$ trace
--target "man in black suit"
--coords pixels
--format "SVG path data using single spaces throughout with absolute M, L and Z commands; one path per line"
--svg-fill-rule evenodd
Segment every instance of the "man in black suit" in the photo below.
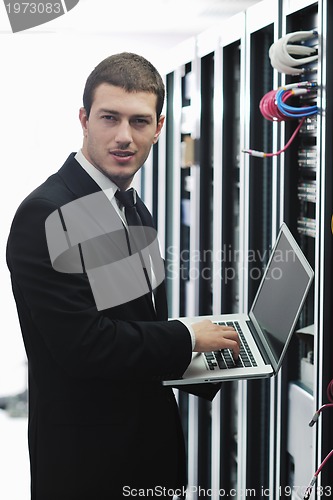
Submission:
M 128 189 L 135 174 L 144 163 L 153 144 L 157 142 L 165 118 L 161 114 L 164 98 L 164 85 L 156 69 L 145 59 L 135 54 L 123 53 L 107 58 L 94 69 L 86 83 L 80 117 L 84 137 L 82 149 L 76 154 L 71 154 L 59 171 L 50 177 L 21 203 L 14 218 L 8 242 L 7 260 L 29 365 L 29 441 L 32 500 L 106 500 L 124 498 L 138 492 L 168 498 L 186 489 L 186 474 L 184 446 L 177 405 L 172 390 L 160 383 L 165 376 L 181 376 L 189 364 L 193 350 L 200 352 L 227 347 L 239 354 L 238 337 L 232 329 L 218 326 L 206 321 L 188 327 L 179 320 L 168 321 L 164 282 L 152 284 L 151 289 L 121 301 L 101 303 L 96 294 L 96 276 L 92 276 L 87 262 L 92 258 L 103 274 L 104 295 L 111 297 L 121 283 L 103 272 L 104 267 L 118 262 L 119 254 L 97 264 L 89 251 L 97 238 L 103 238 L 103 230 L 87 244 L 77 235 L 93 229 L 88 220 L 94 219 L 97 233 L 103 220 L 119 220 L 120 230 L 110 231 L 99 250 L 106 251 L 122 239 L 128 241 L 128 225 L 123 208 L 115 195 Z M 145 226 L 152 227 L 151 215 L 137 196 L 137 210 Z M 104 207 L 94 215 L 95 204 Z M 77 207 L 84 207 L 78 217 Z M 71 208 L 76 215 L 73 222 Z

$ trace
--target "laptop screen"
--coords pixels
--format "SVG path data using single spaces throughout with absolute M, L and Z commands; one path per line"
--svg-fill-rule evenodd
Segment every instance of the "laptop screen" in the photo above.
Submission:
M 266 341 L 275 361 L 277 367 L 283 355 L 295 327 L 300 312 L 313 277 L 313 271 L 285 224 L 283 224 L 262 281 L 250 311 L 250 317 L 260 328 L 264 335 Z

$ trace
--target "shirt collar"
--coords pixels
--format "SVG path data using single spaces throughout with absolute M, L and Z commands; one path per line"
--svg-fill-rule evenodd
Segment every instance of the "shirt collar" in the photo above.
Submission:
M 86 158 L 82 152 L 82 150 L 80 150 L 76 153 L 75 158 L 81 166 L 96 183 L 106 195 L 110 201 L 113 199 L 115 194 L 119 187 L 113 182 L 105 175 L 90 163 Z

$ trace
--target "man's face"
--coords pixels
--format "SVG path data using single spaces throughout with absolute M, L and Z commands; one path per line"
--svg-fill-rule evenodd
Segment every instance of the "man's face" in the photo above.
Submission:
M 160 134 L 164 120 L 163 115 L 157 123 L 156 112 L 157 95 L 151 93 L 143 92 L 128 92 L 121 88 L 108 84 L 102 84 L 96 88 L 90 114 L 88 118 L 84 108 L 80 108 L 80 119 L 84 134 L 84 139 L 82 151 L 85 156 L 94 166 L 108 177 L 121 189 L 128 188 L 136 172 L 141 168 L 148 156 L 152 145 L 156 143 Z

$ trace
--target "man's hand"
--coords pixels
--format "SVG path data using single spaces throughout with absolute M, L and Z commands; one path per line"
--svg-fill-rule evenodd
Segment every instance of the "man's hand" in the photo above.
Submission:
M 209 320 L 204 320 L 191 325 L 194 331 L 196 339 L 194 350 L 196 352 L 207 352 L 227 348 L 233 351 L 234 358 L 237 359 L 239 354 L 240 347 L 240 343 L 238 335 L 234 328 L 227 326 L 222 326 L 214 323 Z

